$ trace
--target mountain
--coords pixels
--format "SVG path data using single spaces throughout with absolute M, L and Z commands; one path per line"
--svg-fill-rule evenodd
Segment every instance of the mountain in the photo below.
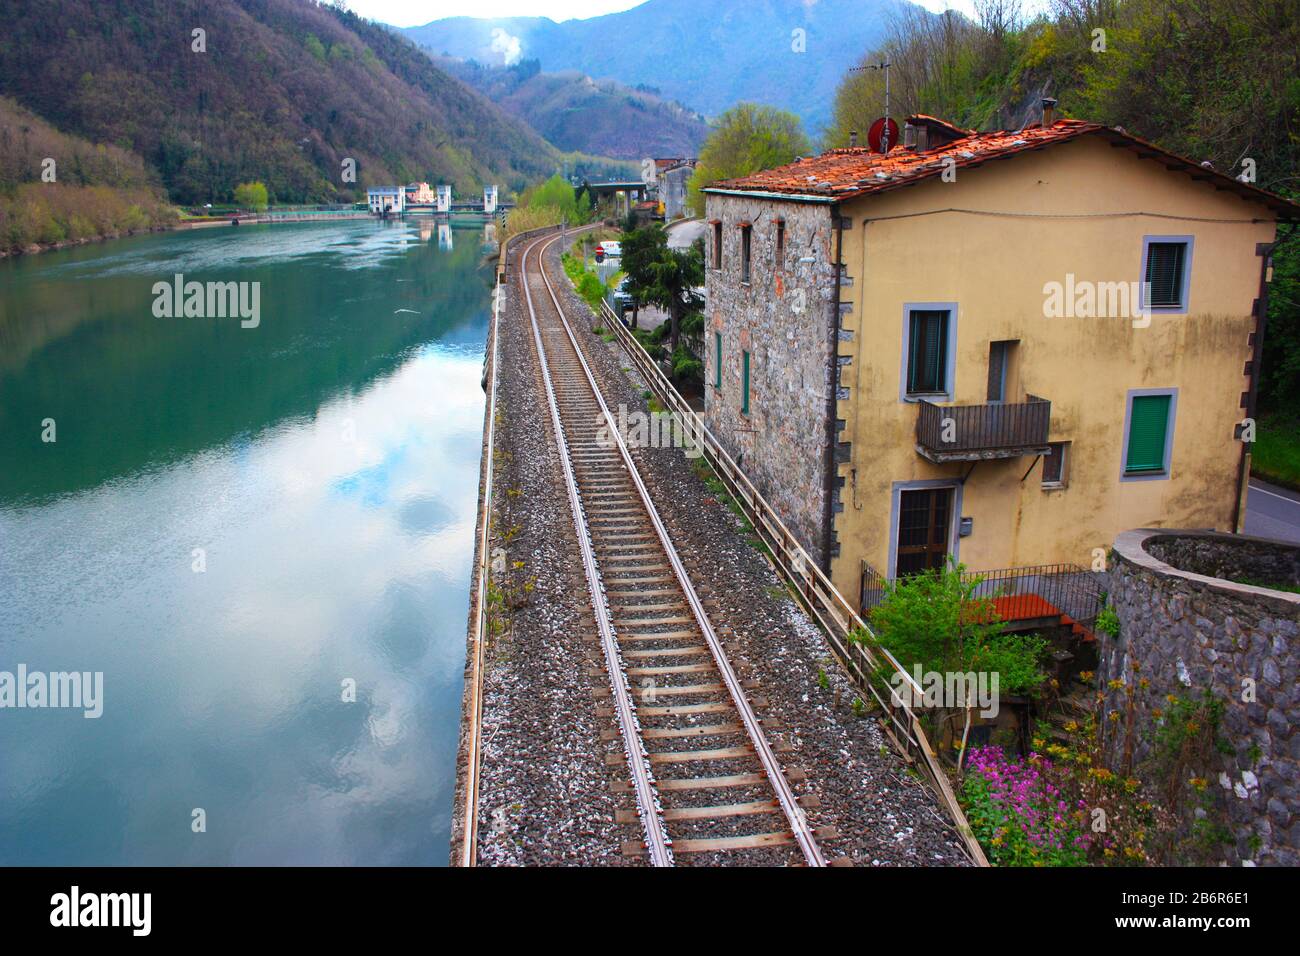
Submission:
M 579 72 L 542 73 L 537 59 L 522 60 L 510 66 L 485 66 L 477 61 L 442 57 L 430 53 L 440 68 L 474 87 L 515 117 L 529 124 L 537 133 L 562 150 L 632 160 L 648 157 L 696 156 L 710 129 L 703 116 L 644 87 L 636 89 L 608 80 L 597 81 Z
M 509 65 L 523 58 L 537 58 L 544 72 L 575 70 L 595 78 L 609 78 L 630 85 L 644 84 L 711 116 L 747 99 L 797 112 L 814 135 L 830 119 L 836 89 L 843 74 L 884 37 L 890 18 L 917 8 L 906 0 L 670 0 L 649 0 L 641 5 L 621 13 L 559 23 L 543 18 L 478 19 L 463 17 L 443 19 L 405 30 L 407 36 L 435 52 L 496 65 Z M 800 45 L 798 31 L 803 31 L 803 52 L 795 52 Z
M 143 157 L 158 173 L 174 201 L 186 203 L 227 200 L 236 184 L 254 179 L 266 183 L 274 202 L 351 200 L 367 185 L 419 180 L 452 182 L 463 193 L 496 182 L 512 190 L 553 173 L 562 160 L 557 151 L 529 128 L 439 68 L 413 44 L 388 29 L 314 0 L 0 0 L 0 90 L 65 131 L 94 141 L 114 143 Z M 344 160 L 356 159 L 357 183 L 343 182 Z M 202 50 L 193 34 L 202 29 Z

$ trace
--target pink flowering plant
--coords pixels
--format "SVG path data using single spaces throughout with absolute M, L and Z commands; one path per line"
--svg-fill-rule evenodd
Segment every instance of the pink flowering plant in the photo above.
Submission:
M 1031 753 L 1026 760 L 1009 759 L 999 746 L 971 749 L 961 792 L 962 803 L 975 834 L 993 863 L 1000 866 L 1079 866 L 1087 864 L 1090 836 L 1085 829 L 1086 807 L 1079 799 L 1072 803 L 1057 783 L 1054 764 Z

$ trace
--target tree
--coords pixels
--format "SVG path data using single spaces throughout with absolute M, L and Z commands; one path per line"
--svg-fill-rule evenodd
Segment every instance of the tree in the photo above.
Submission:
M 234 191 L 234 198 L 237 205 L 250 210 L 259 212 L 265 210 L 269 204 L 267 187 L 262 182 L 247 182 L 237 186 Z
M 1288 230 L 1279 230 L 1277 249 L 1274 259 L 1274 277 L 1269 296 L 1269 321 L 1264 342 L 1263 370 L 1261 377 L 1260 404 L 1262 413 L 1278 415 L 1287 423 L 1300 417 L 1300 236 L 1296 235 L 1300 228 L 1293 226 Z
M 531 210 L 552 210 L 556 216 L 556 220 L 565 219 L 570 222 L 578 221 L 580 217 L 574 188 L 558 174 L 539 185 L 527 190 L 522 198 L 521 206 Z
M 705 283 L 705 272 L 702 245 L 697 243 L 686 250 L 666 248 L 661 256 L 651 264 L 650 270 L 654 278 L 649 301 L 668 311 L 671 323 L 670 342 L 670 351 L 675 356 L 677 352 L 681 334 L 682 321 L 686 316 L 703 308 L 704 299 L 696 290 Z
M 699 242 L 684 250 L 668 248 L 666 232 L 658 224 L 622 234 L 623 253 L 622 266 L 628 281 L 628 290 L 634 298 L 634 303 L 656 305 L 670 315 L 670 353 L 677 353 L 684 318 L 703 308 L 703 298 L 696 290 L 704 285 L 705 277 L 703 245 Z M 632 327 L 636 327 L 635 311 Z
M 798 116 L 772 107 L 749 103 L 742 103 L 723 114 L 717 121 L 701 151 L 698 163 L 689 185 L 690 204 L 697 215 L 703 212 L 702 188 L 716 182 L 748 175 L 766 169 L 786 164 L 812 151 Z
M 626 277 L 626 290 L 633 300 L 633 313 L 631 324 L 632 329 L 638 328 L 639 306 L 643 301 L 649 302 L 656 279 L 650 268 L 667 250 L 667 236 L 663 229 L 656 225 L 625 232 L 621 235 L 622 257 L 621 265 Z

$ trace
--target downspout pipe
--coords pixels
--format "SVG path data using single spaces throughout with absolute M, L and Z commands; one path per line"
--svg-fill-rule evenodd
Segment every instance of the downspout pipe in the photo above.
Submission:
M 822 568 L 827 577 L 831 577 L 832 552 L 834 537 L 834 494 L 837 486 L 836 443 L 837 400 L 839 367 L 838 363 L 840 307 L 841 307 L 843 230 L 840 206 L 836 204 L 830 208 L 835 236 L 833 308 L 831 312 L 829 334 L 829 368 L 826 419 L 824 509 L 823 522 Z

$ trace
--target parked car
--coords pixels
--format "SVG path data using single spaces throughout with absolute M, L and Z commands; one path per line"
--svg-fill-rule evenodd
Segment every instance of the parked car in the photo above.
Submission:
M 625 277 L 619 284 L 613 293 L 612 297 L 614 309 L 621 313 L 634 305 L 634 298 L 628 290 L 629 279 Z
M 605 258 L 616 259 L 621 259 L 621 243 L 614 241 L 608 241 L 597 244 L 595 251 L 595 258 L 598 263 L 603 262 Z

